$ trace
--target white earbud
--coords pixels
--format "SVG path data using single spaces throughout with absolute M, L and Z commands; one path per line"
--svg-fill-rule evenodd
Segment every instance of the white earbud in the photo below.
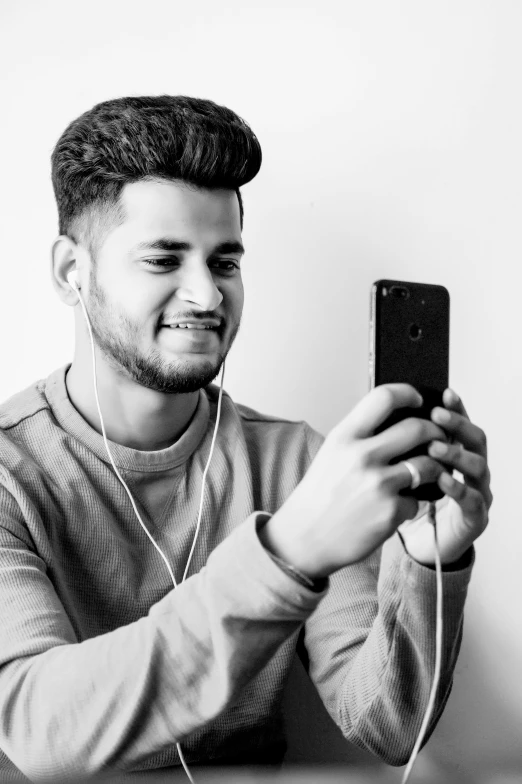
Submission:
M 76 291 L 80 288 L 79 283 L 78 275 L 78 271 L 77 270 L 73 270 L 67 274 L 67 279 L 72 288 Z

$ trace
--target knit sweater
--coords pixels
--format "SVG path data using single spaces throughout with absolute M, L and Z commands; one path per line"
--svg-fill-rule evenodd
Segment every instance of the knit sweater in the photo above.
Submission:
M 318 593 L 299 583 L 273 561 L 258 539 L 258 528 L 278 510 L 303 477 L 324 439 L 307 424 L 265 415 L 234 402 L 223 390 L 221 420 L 206 483 L 200 530 L 187 579 L 180 585 L 198 520 L 201 488 L 215 426 L 219 388 L 213 384 L 200 391 L 196 411 L 185 432 L 171 447 L 157 451 L 140 451 L 111 442 L 112 457 L 127 483 L 150 534 L 170 561 L 178 586 L 174 588 L 165 564 L 138 521 L 126 492 L 115 476 L 101 436 L 82 418 L 67 396 L 66 365 L 0 405 L 0 769 L 40 781 L 76 774 L 91 775 L 110 770 L 131 772 L 179 766 L 178 741 L 189 765 L 271 760 L 285 751 L 280 699 L 299 638 L 303 640 L 309 672 L 329 712 L 348 740 L 370 750 L 392 765 L 406 763 L 425 711 L 433 675 L 435 636 L 435 571 L 416 563 L 405 551 L 397 534 L 368 559 L 335 572 Z M 460 642 L 470 567 L 444 574 L 444 632 L 442 676 L 430 733 L 447 701 Z

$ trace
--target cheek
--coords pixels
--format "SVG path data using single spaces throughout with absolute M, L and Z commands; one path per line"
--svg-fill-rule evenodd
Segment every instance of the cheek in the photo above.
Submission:
M 104 301 L 99 303 L 98 309 L 102 315 L 107 328 L 111 328 L 121 334 L 125 332 L 128 336 L 132 336 L 137 339 L 145 339 L 149 329 L 149 324 L 155 328 L 159 312 L 158 308 L 161 304 L 161 297 L 155 297 L 152 292 L 139 286 L 118 285 L 120 286 L 103 289 Z
M 126 280 L 122 279 L 119 285 L 112 289 L 113 300 L 116 306 L 132 320 L 138 322 L 145 322 L 152 318 L 156 319 L 169 300 L 171 294 L 159 275 L 155 279 L 141 280 L 127 276 Z
M 226 308 L 229 313 L 233 315 L 235 321 L 239 320 L 242 313 L 244 302 L 244 289 L 242 280 L 240 278 L 232 285 L 226 288 L 222 288 L 222 291 Z

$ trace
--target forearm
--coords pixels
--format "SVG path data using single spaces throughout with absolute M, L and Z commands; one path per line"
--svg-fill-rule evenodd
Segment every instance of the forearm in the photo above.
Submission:
M 317 605 L 320 597 L 295 585 L 269 558 L 257 541 L 252 518 L 213 551 L 205 568 L 153 606 L 147 618 L 81 643 L 55 645 L 40 654 L 22 657 L 4 666 L 0 674 L 1 714 L 0 747 L 28 777 L 38 780 L 80 773 L 90 775 L 109 767 L 130 770 L 159 754 L 220 714 L 290 635 L 294 633 Z
M 404 764 L 409 757 L 424 717 L 434 676 L 435 650 L 435 613 L 436 597 L 435 572 L 414 562 L 403 549 L 398 536 L 386 545 L 378 589 L 372 593 L 371 577 L 362 578 L 358 586 L 345 581 L 348 575 L 333 576 L 328 597 L 307 625 L 306 645 L 311 651 L 311 674 L 330 712 L 348 740 L 376 754 L 389 764 Z M 461 642 L 464 604 L 470 569 L 444 575 L 444 625 L 441 679 L 434 711 L 427 737 L 433 729 L 450 692 L 453 672 Z M 353 631 L 351 637 L 342 633 L 342 626 L 350 622 L 344 608 L 340 610 L 343 601 L 350 604 Z M 328 668 L 322 665 L 329 645 L 332 664 Z

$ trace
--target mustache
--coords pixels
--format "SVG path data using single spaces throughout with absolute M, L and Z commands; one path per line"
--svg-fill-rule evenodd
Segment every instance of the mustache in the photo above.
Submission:
M 179 312 L 175 314 L 164 314 L 160 320 L 160 324 L 184 320 L 202 321 L 206 319 L 216 319 L 219 323 L 217 329 L 221 329 L 225 323 L 224 319 L 212 311 L 208 311 L 195 313 L 187 311 L 188 312 Z

